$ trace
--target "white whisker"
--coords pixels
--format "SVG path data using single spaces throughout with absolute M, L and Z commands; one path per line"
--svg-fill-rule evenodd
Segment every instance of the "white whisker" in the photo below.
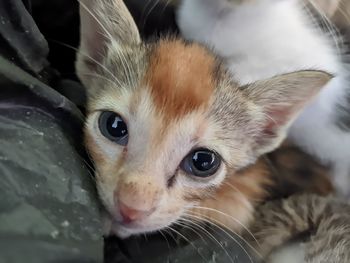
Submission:
M 163 230 L 158 230 L 158 231 L 166 241 L 169 251 L 170 251 L 171 247 L 170 248 L 170 244 L 166 236 L 162 231 Z
M 203 220 L 208 223 L 213 225 L 218 228 L 223 232 L 232 240 L 236 243 L 247 253 L 248 257 L 250 257 L 249 255 L 241 245 L 230 233 L 225 230 L 227 230 L 231 232 L 244 241 L 244 242 L 255 254 L 261 258 L 263 258 L 261 254 L 246 240 L 240 235 L 235 231 L 231 229 L 223 223 L 219 221 L 212 218 L 207 217 L 209 216 L 205 216 L 198 214 L 196 214 L 192 212 L 194 214 L 188 214 L 199 220 Z M 260 245 L 257 241 L 257 244 L 260 248 Z
M 198 224 L 196 226 L 201 230 L 213 240 L 214 240 L 214 243 L 215 241 L 230 259 L 232 263 L 233 262 L 234 262 L 233 258 L 231 256 L 220 242 L 216 239 L 214 235 L 213 235 L 203 227 Z M 194 222 L 190 221 L 185 218 L 180 219 L 188 222 L 194 225 Z M 189 216 L 188 214 L 187 216 Z
M 166 232 L 166 234 L 167 234 L 173 239 L 175 244 L 178 246 L 178 242 L 176 238 L 175 238 L 173 234 L 169 228 L 170 227 L 166 227 L 166 228 L 162 230 Z
M 100 26 L 104 31 L 106 33 L 110 40 L 114 39 L 113 38 L 111 34 L 107 29 L 102 23 L 90 9 L 84 4 L 83 3 L 81 0 L 78 0 L 79 3 L 91 16 Z
M 149 16 L 154 9 L 159 3 L 160 0 L 158 0 L 154 1 L 154 2 L 150 8 L 149 8 L 147 13 L 145 17 L 144 14 L 148 7 L 152 2 L 152 0 L 149 0 L 147 4 L 145 5 L 144 10 L 142 16 L 143 17 L 142 21 L 143 21 L 142 27 L 144 30 L 146 23 L 146 22 Z
M 348 7 L 346 5 L 344 0 L 344 2 L 342 1 L 339 2 L 339 8 L 338 6 L 337 12 L 340 12 L 341 16 L 342 14 L 345 19 L 347 23 L 350 23 L 350 13 L 348 13 L 344 10 L 347 10 Z
M 132 87 L 132 82 L 130 76 L 132 72 L 132 71 L 126 58 L 124 53 L 120 50 L 118 52 L 118 56 L 121 60 L 120 61 L 125 72 L 126 79 L 129 86 L 130 87 Z
M 77 52 L 77 53 L 82 55 L 86 57 L 95 63 L 99 66 L 106 72 L 110 74 L 110 75 L 116 82 L 120 87 L 121 85 L 121 84 L 117 77 L 105 66 L 99 62 L 98 61 L 87 54 L 76 48 L 68 44 L 60 42 L 61 41 L 51 40 L 52 41 L 56 43 L 71 49 Z
M 112 84 L 115 84 L 115 82 L 110 79 L 99 74 L 89 73 L 80 73 L 87 76 L 89 76 L 99 78 L 104 80 Z
M 193 232 L 200 237 L 200 238 L 203 242 L 207 244 L 205 240 L 201 234 L 199 233 L 192 227 L 188 224 L 186 224 L 186 220 L 182 220 L 182 218 L 180 219 L 173 224 L 178 225 L 187 229 L 188 229 Z
M 313 1 L 315 0 L 308 0 L 311 5 L 318 13 L 320 15 L 322 24 L 325 26 L 330 35 L 331 39 L 333 39 L 333 41 L 335 45 L 335 47 L 338 53 L 338 55 L 341 55 L 342 54 L 341 49 L 339 44 L 340 36 L 339 37 L 340 34 L 338 30 L 327 16 L 323 10 Z M 308 10 L 307 6 L 306 8 L 305 6 L 306 10 Z
M 203 255 L 200 254 L 198 249 L 191 241 L 178 231 L 173 228 L 169 226 L 167 228 L 174 232 L 175 233 L 182 238 L 194 248 L 204 261 L 205 259 L 203 256 Z
M 195 215 L 192 215 L 188 214 L 188 216 L 189 216 L 193 219 L 201 220 L 206 222 L 213 226 L 214 226 L 223 232 L 232 240 L 243 250 L 250 260 L 251 263 L 253 263 L 252 259 L 249 253 L 248 252 L 239 241 L 222 228 L 214 222 L 210 220 L 206 219 L 202 217 L 199 217 Z M 245 241 L 242 237 L 239 236 L 241 239 Z M 251 246 L 247 241 L 246 243 L 250 246 Z M 220 232 L 216 231 L 214 232 L 218 233 Z M 213 227 L 212 229 L 214 230 Z M 253 246 L 252 248 L 254 249 Z M 231 229 L 230 231 L 232 231 Z
M 197 206 L 197 205 L 193 207 L 204 210 L 206 210 L 218 213 L 222 215 L 231 219 L 240 225 L 247 233 L 251 235 L 251 236 L 258 245 L 259 245 L 259 243 L 258 241 L 248 228 L 249 227 L 247 227 L 237 219 L 231 215 L 229 215 L 223 212 L 216 209 L 211 208 L 207 207 Z

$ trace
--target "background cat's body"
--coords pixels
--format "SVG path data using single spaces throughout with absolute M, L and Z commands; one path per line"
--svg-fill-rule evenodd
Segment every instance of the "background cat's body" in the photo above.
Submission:
M 289 262 L 302 263 L 300 262 L 313 263 L 341 263 L 350 261 L 350 206 L 349 204 L 331 197 L 322 197 L 310 194 L 304 194 L 302 195 L 295 195 L 286 199 L 268 202 L 258 208 L 255 212 L 254 222 L 251 226 L 250 229 L 257 240 L 258 245 L 253 241 L 263 258 L 270 257 L 267 261 L 271 263 Z M 287 242 L 294 239 L 298 239 L 290 243 Z M 301 239 L 307 240 L 304 243 Z
M 204 0 L 184 0 L 178 14 L 178 23 L 182 33 L 186 38 L 208 44 L 225 59 L 227 65 L 233 75 L 243 84 L 270 77 L 285 72 L 306 68 L 322 69 L 332 73 L 336 76 L 321 92 L 315 101 L 306 108 L 290 129 L 289 136 L 293 141 L 318 158 L 326 164 L 331 164 L 334 170 L 336 187 L 344 192 L 348 192 L 350 188 L 350 131 L 342 129 L 337 126 L 338 120 L 337 111 L 341 108 L 350 119 L 350 109 L 347 100 L 350 90 L 348 75 L 341 61 L 339 50 L 335 46 L 334 40 L 323 34 L 314 21 L 307 14 L 300 0 L 272 1 L 274 0 L 230 1 L 222 0 L 218 1 Z

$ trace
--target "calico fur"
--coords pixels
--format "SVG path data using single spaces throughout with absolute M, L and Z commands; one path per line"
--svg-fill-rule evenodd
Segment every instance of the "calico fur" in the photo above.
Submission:
M 97 187 L 99 195 L 112 223 L 112 231 L 121 237 L 152 232 L 165 228 L 190 213 L 200 213 L 202 220 L 223 221 L 223 213 L 229 214 L 225 221 L 232 229 L 241 227 L 227 218 L 239 218 L 244 225 L 251 217 L 256 201 L 265 198 L 270 179 L 263 162 L 249 168 L 260 156 L 275 149 L 285 137 L 287 129 L 298 114 L 316 95 L 322 87 L 332 78 L 332 74 L 316 70 L 303 70 L 278 75 L 248 84 L 243 85 L 223 67 L 221 59 L 205 46 L 172 37 L 165 38 L 152 42 L 143 42 L 131 16 L 122 0 L 86 0 L 80 2 L 81 26 L 81 40 L 76 66 L 78 75 L 88 92 L 87 116 L 85 128 L 85 143 L 95 165 Z M 205 178 L 196 177 L 184 171 L 181 167 L 182 160 L 192 151 L 199 148 L 207 148 L 217 153 L 222 159 L 220 167 L 212 176 Z M 102 134 L 99 119 L 104 111 L 111 111 L 121 115 L 128 129 L 128 145 L 119 145 Z M 121 211 L 127 211 L 130 220 L 125 220 Z M 219 213 L 212 210 L 220 209 Z
M 310 194 L 302 194 L 300 195 L 293 195 L 288 198 L 268 202 L 257 209 L 254 214 L 254 220 L 250 228 L 251 232 L 257 239 L 258 246 L 253 242 L 262 257 L 266 259 L 264 262 L 281 262 L 281 258 L 285 262 L 327 263 L 350 262 L 350 204 L 330 196 L 326 197 Z M 288 241 L 296 239 L 291 245 L 286 245 Z M 283 253 L 277 251 L 284 245 Z M 301 241 L 301 234 L 305 241 Z

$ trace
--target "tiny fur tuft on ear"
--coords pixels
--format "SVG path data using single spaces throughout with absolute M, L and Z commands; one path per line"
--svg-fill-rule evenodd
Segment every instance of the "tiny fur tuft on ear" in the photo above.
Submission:
M 80 6 L 80 44 L 76 66 L 79 77 L 84 81 L 86 75 L 80 73 L 80 72 L 93 71 L 104 62 L 103 61 L 108 54 L 108 50 L 112 47 L 118 51 L 128 46 L 139 45 L 141 42 L 139 33 L 136 25 L 130 13 L 122 0 L 79 0 Z
M 257 106 L 263 119 L 257 120 L 259 132 L 256 137 L 256 148 L 257 156 L 271 151 L 277 147 L 286 136 L 287 130 L 291 124 L 297 117 L 300 112 L 307 106 L 325 85 L 332 79 L 332 75 L 323 71 L 305 70 L 281 75 L 265 80 L 258 81 L 254 83 L 245 86 L 241 88 L 247 95 L 250 100 Z

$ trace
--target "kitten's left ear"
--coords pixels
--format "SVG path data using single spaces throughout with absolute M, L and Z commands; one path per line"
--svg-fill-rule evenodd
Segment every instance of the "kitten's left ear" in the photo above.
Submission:
M 318 71 L 306 70 L 282 75 L 266 80 L 262 80 L 246 86 L 241 87 L 248 97 L 257 107 L 255 111 L 256 119 L 254 125 L 257 131 L 255 138 L 256 144 L 254 148 L 255 152 L 258 156 L 275 149 L 282 141 L 286 136 L 287 130 L 293 121 L 304 108 L 318 93 L 321 89 L 333 76 L 323 71 Z
M 89 82 L 85 73 L 96 70 L 107 56 L 110 49 L 112 48 L 117 51 L 121 50 L 127 46 L 138 45 L 141 43 L 140 36 L 136 25 L 130 13 L 122 0 L 79 0 L 80 6 L 80 44 L 76 66 L 78 74 L 81 80 Z

